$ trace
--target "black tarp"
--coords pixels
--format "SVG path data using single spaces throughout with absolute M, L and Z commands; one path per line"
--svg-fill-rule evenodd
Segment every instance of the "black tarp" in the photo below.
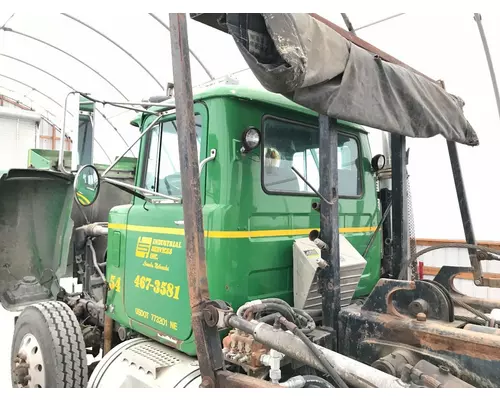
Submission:
M 417 138 L 428 138 L 441 134 L 448 140 L 472 146 L 480 144 L 477 135 L 465 117 L 463 111 L 464 102 L 459 98 L 448 93 L 437 84 L 401 66 L 389 63 L 350 42 L 334 30 L 308 14 L 226 14 L 221 22 L 234 39 L 240 51 L 256 77 L 267 90 L 284 95 L 295 102 L 322 114 L 389 132 Z

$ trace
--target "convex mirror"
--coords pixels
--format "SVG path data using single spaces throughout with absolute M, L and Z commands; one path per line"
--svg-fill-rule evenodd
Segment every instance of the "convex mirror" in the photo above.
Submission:
M 74 186 L 75 198 L 80 205 L 85 206 L 89 206 L 93 204 L 96 200 L 98 196 L 100 188 L 100 181 L 99 174 L 97 170 L 94 166 L 90 165 L 86 165 L 81 167 L 75 177 Z

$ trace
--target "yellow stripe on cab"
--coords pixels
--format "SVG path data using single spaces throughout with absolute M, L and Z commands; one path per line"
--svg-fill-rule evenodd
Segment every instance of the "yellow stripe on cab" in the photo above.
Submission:
M 281 237 L 292 236 L 301 236 L 308 235 L 311 230 L 316 228 L 307 228 L 303 229 L 264 230 L 248 231 L 205 231 L 205 237 L 210 238 L 228 239 L 243 238 Z M 156 227 L 110 223 L 108 226 L 109 229 L 130 231 L 133 232 L 150 233 L 167 234 L 179 236 L 184 236 L 184 229 L 180 228 Z M 343 234 L 350 233 L 361 233 L 374 232 L 377 227 L 348 227 L 344 228 L 340 228 L 339 232 Z

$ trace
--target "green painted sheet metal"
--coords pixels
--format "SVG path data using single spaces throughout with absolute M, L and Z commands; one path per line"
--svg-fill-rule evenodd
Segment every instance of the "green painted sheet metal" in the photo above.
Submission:
M 59 150 L 30 149 L 28 155 L 28 165 L 30 168 L 55 170 L 57 166 L 59 154 Z M 137 158 L 131 157 L 124 157 L 113 167 L 112 172 L 134 172 L 137 164 Z M 64 166 L 69 170 L 71 167 L 71 163 L 72 151 L 64 151 Z M 99 172 L 103 172 L 110 164 L 95 164 L 95 166 Z
M 45 169 L 56 170 L 58 162 L 59 152 L 58 150 L 34 149 L 28 149 L 28 167 L 38 169 Z M 66 169 L 71 169 L 71 151 L 64 151 L 64 165 Z
M 88 104 L 88 99 L 87 99 L 82 96 L 80 96 L 79 100 L 80 106 L 79 104 L 79 109 L 80 111 L 89 112 L 93 112 L 94 110 L 94 103 Z

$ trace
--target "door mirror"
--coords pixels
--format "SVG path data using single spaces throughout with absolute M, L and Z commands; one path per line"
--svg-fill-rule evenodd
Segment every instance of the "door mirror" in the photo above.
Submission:
M 96 200 L 98 196 L 100 188 L 100 179 L 99 174 L 97 170 L 94 166 L 90 165 L 84 165 L 78 172 L 75 177 L 74 184 L 75 198 L 78 203 L 83 206 L 89 206 L 93 204 Z

